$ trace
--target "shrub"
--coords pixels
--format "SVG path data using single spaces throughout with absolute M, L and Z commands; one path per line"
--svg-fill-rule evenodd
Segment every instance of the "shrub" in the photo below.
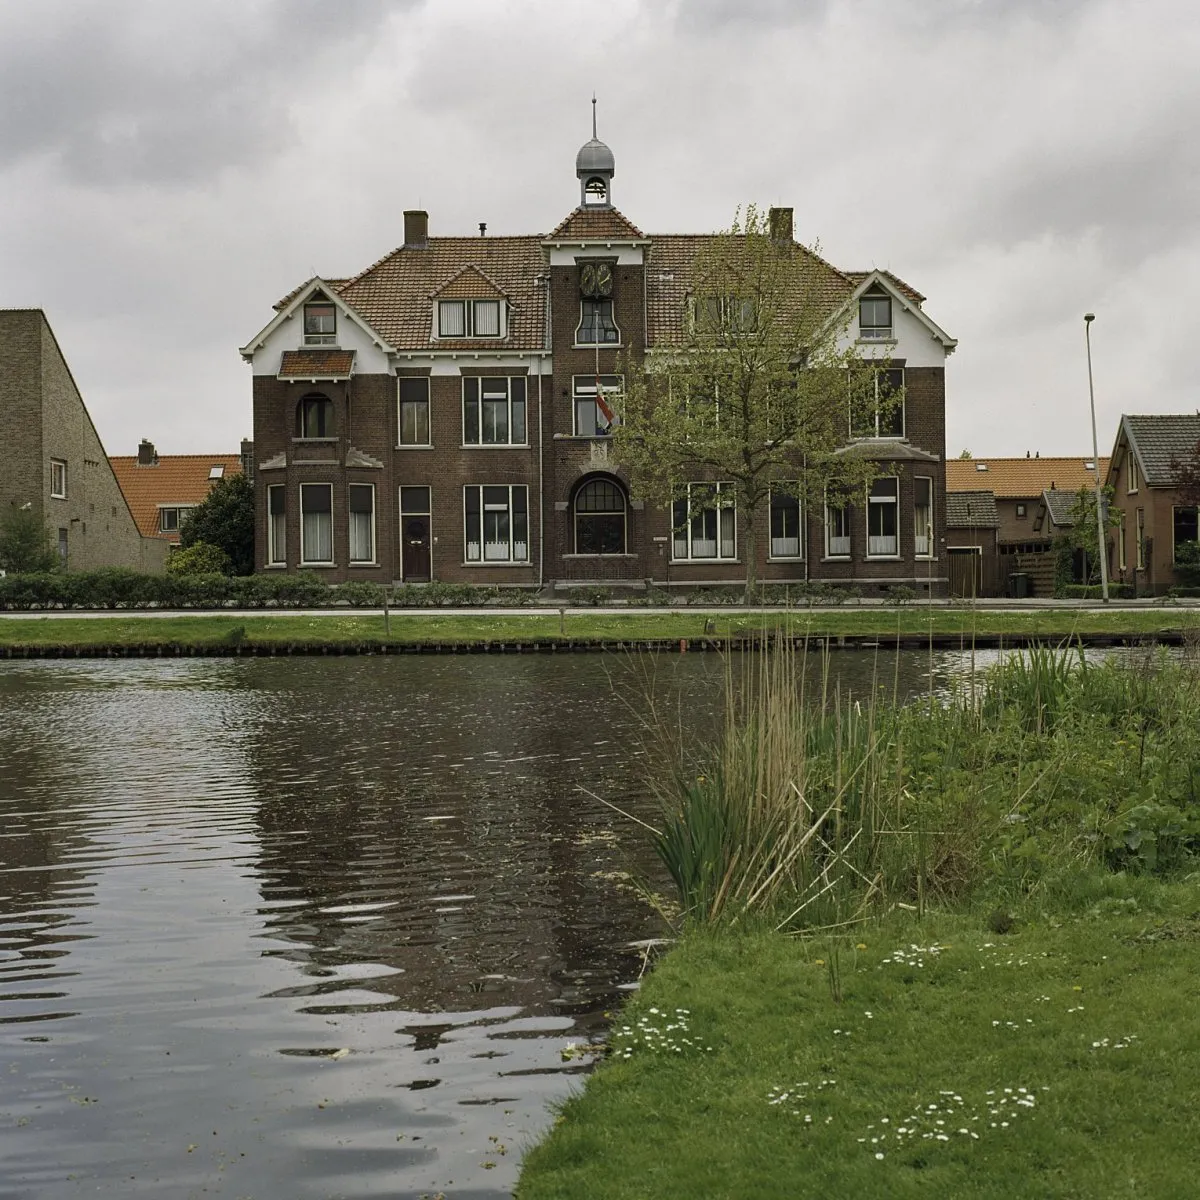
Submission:
M 168 576 L 225 575 L 230 574 L 232 565 L 229 555 L 218 546 L 202 541 L 197 541 L 185 548 L 173 551 L 166 564 L 166 572 Z
M 1067 598 L 1097 600 L 1102 598 L 1102 588 L 1098 585 L 1086 585 L 1069 583 L 1060 585 L 1056 590 L 1056 595 L 1060 598 Z M 1109 582 L 1108 588 L 1110 599 L 1130 599 L 1135 597 L 1135 589 L 1133 584 Z
M 1195 587 L 1200 586 L 1200 541 L 1189 541 L 1176 546 L 1174 568 L 1177 579 L 1186 587 Z
M 48 573 L 59 567 L 59 559 L 50 542 L 50 535 L 41 517 L 30 508 L 11 506 L 0 513 L 0 570 L 15 573 Z

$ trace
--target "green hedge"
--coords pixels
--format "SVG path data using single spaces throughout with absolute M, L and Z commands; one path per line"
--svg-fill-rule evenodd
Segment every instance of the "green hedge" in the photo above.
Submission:
M 1086 599 L 1102 599 L 1102 588 L 1098 585 L 1064 584 L 1057 589 L 1056 594 L 1059 598 Z M 1136 594 L 1134 585 L 1126 583 L 1109 583 L 1108 588 L 1110 599 L 1133 599 Z
M 92 572 L 10 575 L 0 579 L 0 608 L 15 610 L 40 609 L 207 609 L 281 607 L 382 607 L 386 595 L 383 585 L 361 581 L 330 585 L 313 573 L 242 576 L 205 575 L 185 576 L 148 575 L 124 569 L 109 569 Z M 533 593 L 522 589 L 438 583 L 417 587 L 387 588 L 392 607 L 436 607 L 517 606 L 532 603 Z

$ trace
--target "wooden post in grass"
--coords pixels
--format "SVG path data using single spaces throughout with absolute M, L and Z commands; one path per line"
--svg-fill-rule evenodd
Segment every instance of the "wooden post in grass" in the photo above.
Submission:
M 390 641 L 390 609 L 389 602 L 390 590 L 385 584 L 383 591 L 385 638 Z
M 565 638 L 565 607 L 560 606 L 559 610 L 560 624 L 560 637 Z

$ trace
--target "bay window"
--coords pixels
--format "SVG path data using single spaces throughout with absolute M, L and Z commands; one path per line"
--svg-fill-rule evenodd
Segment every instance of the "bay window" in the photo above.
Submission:
M 868 557 L 896 557 L 899 551 L 898 530 L 898 495 L 899 479 L 895 477 L 885 477 L 875 481 L 870 488 L 868 496 Z
M 300 488 L 301 514 L 301 560 L 307 564 L 333 564 L 332 516 L 332 485 L 321 483 L 301 483 Z
M 375 543 L 374 484 L 351 484 L 349 488 L 349 560 L 353 563 L 372 563 L 375 559 Z

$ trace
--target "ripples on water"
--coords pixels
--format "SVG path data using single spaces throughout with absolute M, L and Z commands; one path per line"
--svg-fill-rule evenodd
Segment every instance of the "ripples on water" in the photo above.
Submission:
M 384 1197 L 509 1195 L 521 1152 L 546 1126 L 548 1102 L 564 1096 L 582 1067 L 561 1061 L 564 1044 L 597 1036 L 642 963 L 630 943 L 661 931 L 626 874 L 655 872 L 634 830 L 581 788 L 635 809 L 644 802 L 639 728 L 644 662 L 590 656 L 36 663 L 5 664 L 0 682 L 0 1199 L 49 1200 L 72 1196 Z M 722 692 L 719 660 L 695 655 L 659 660 L 654 691 L 665 711 L 697 735 L 711 724 Z

